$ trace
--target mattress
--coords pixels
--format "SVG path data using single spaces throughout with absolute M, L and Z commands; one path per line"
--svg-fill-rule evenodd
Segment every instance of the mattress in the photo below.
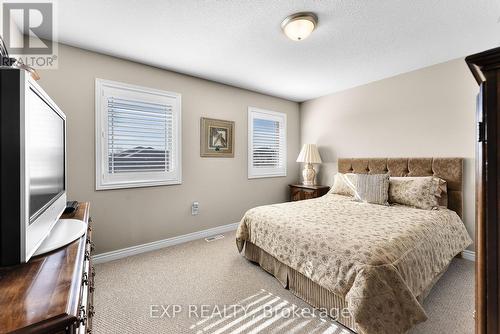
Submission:
M 350 316 L 346 321 L 348 326 L 361 333 L 404 333 L 416 324 L 426 320 L 427 316 L 419 301 L 449 264 L 453 257 L 472 243 L 461 220 L 455 212 L 447 209 L 424 210 L 401 206 L 386 206 L 355 202 L 352 198 L 333 194 L 328 194 L 318 199 L 263 206 L 249 210 L 242 219 L 236 235 L 238 248 L 241 252 L 246 241 L 285 266 L 282 270 L 289 268 L 304 278 L 301 282 L 310 281 L 335 296 L 347 306 Z

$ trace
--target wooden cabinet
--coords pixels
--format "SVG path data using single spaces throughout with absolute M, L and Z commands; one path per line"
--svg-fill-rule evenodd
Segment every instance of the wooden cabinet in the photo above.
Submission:
M 500 291 L 499 287 L 500 275 L 500 243 L 499 239 L 500 231 L 499 225 L 500 217 L 500 176 L 499 172 L 500 162 L 500 48 L 497 48 L 467 57 L 466 61 L 480 87 L 477 103 L 476 117 L 477 121 L 476 168 L 476 201 L 475 254 L 476 258 L 475 301 L 476 334 L 500 333 Z
M 27 263 L 9 267 L 0 267 L 0 333 L 74 333 L 83 334 L 92 333 L 94 278 L 95 273 L 92 266 L 91 255 L 93 251 L 92 232 L 92 222 L 89 216 L 89 203 L 80 203 L 78 210 L 72 217 L 64 216 L 60 218 L 70 218 L 82 220 L 87 223 L 88 229 L 84 236 L 66 246 L 40 256 L 34 257 Z
M 297 184 L 289 185 L 290 191 L 290 200 L 293 201 L 303 200 L 315 198 L 320 197 L 324 195 L 329 191 L 330 187 L 328 186 L 317 185 L 309 186 Z

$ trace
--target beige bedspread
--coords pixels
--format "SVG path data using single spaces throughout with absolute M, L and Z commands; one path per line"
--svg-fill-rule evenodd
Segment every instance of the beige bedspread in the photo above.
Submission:
M 350 197 L 329 194 L 317 199 L 257 207 L 247 211 L 239 226 L 236 237 L 240 253 L 247 239 L 279 260 L 335 294 L 344 297 L 359 329 L 365 334 L 384 333 L 404 333 L 414 325 L 427 319 L 425 312 L 416 298 L 450 262 L 454 256 L 471 244 L 471 240 L 462 222 L 456 213 L 448 209 L 424 210 L 400 206 L 385 206 L 355 202 Z

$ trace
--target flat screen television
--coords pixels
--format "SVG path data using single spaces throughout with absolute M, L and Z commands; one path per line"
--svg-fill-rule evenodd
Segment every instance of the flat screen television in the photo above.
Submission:
M 66 116 L 50 98 L 47 93 L 22 70 L 7 68 L 0 68 L 0 154 L 1 158 L 0 175 L 1 194 L 0 201 L 0 265 L 4 266 L 27 262 L 49 233 L 64 210 L 66 202 Z

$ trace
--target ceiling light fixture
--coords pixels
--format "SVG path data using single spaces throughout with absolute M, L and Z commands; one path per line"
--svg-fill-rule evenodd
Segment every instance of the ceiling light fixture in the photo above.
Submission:
M 283 20 L 281 24 L 281 27 L 286 36 L 292 40 L 296 41 L 300 41 L 308 37 L 316 27 L 318 23 L 318 19 L 317 15 L 311 12 L 301 12 L 290 15 Z

